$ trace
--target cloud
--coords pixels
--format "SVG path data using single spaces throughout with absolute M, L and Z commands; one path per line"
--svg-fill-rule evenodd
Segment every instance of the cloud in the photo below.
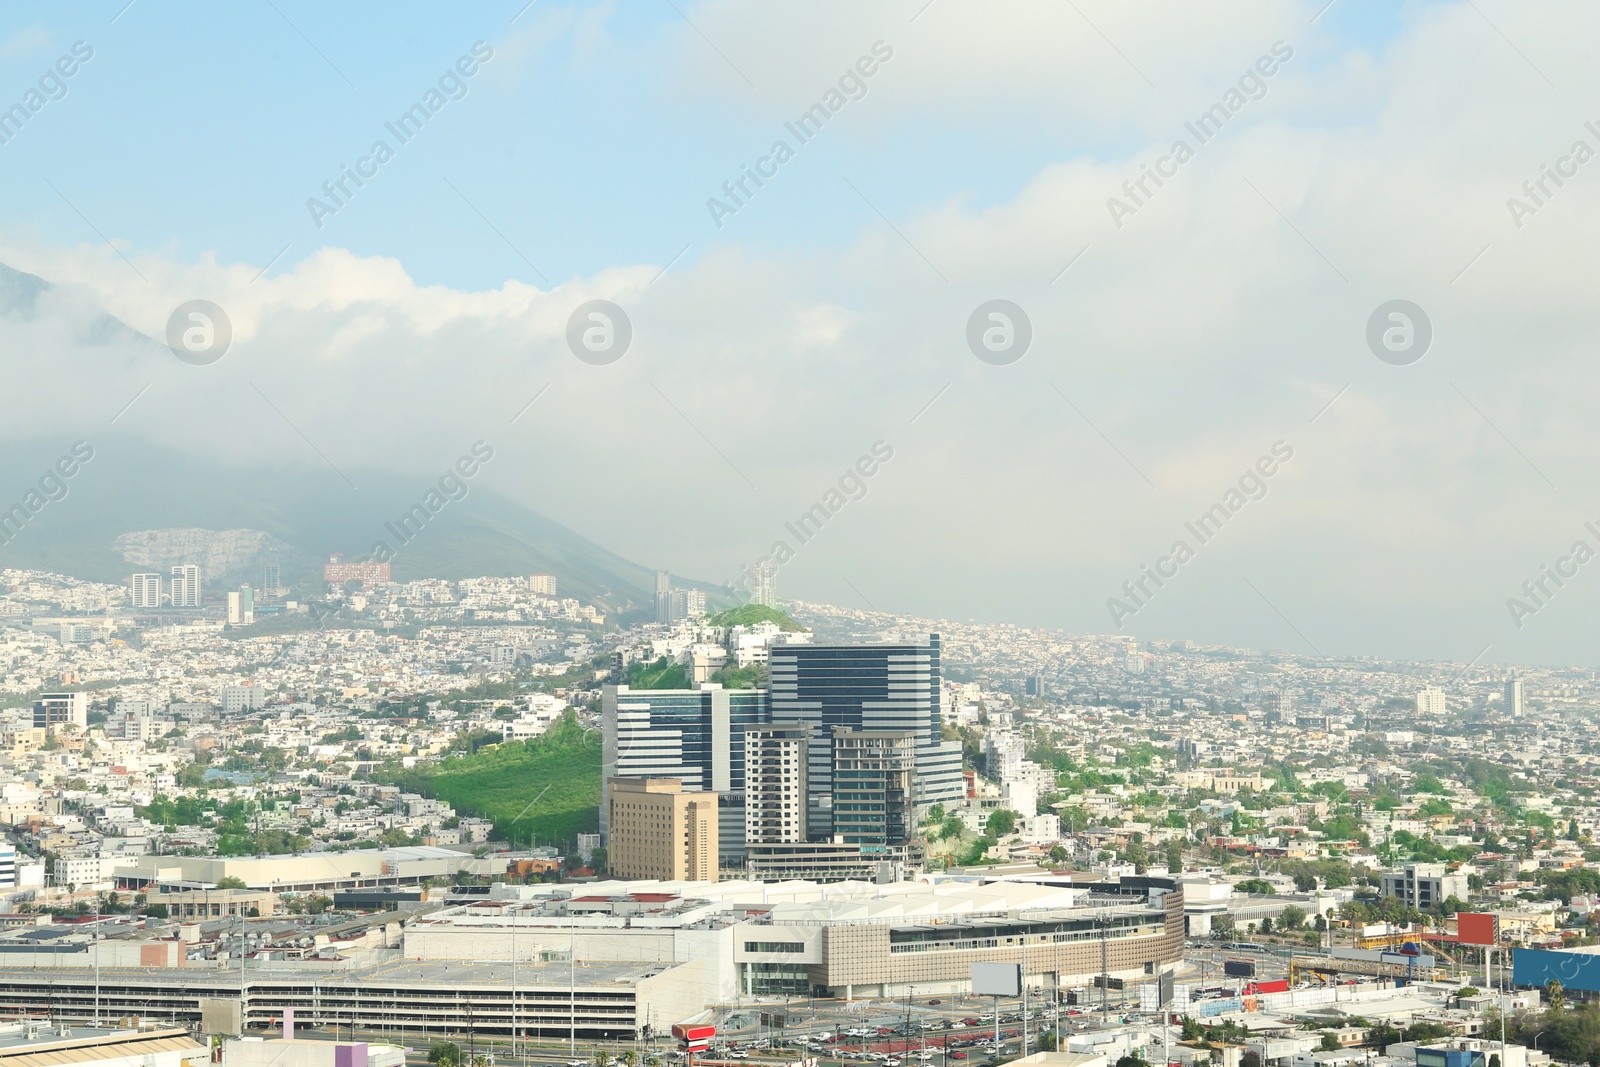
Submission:
M 886 608 L 1108 630 L 1105 601 L 1276 440 L 1292 442 L 1296 459 L 1133 624 L 1134 633 L 1303 648 L 1302 632 L 1323 651 L 1468 657 L 1488 642 L 1506 659 L 1584 659 L 1600 591 L 1573 590 L 1519 634 L 1506 625 L 1503 599 L 1600 507 L 1600 487 L 1581 458 L 1595 448 L 1591 245 L 1600 162 L 1590 164 L 1517 229 L 1504 202 L 1586 132 L 1570 90 L 1595 32 L 1581 6 L 1559 3 L 1536 19 L 1510 7 L 1417 3 L 1384 51 L 1331 49 L 1299 3 L 1241 3 L 1214 20 L 1181 3 L 1138 17 L 1113 4 L 1037 5 L 981 7 L 942 0 L 891 35 L 873 13 L 841 4 L 763 12 L 719 1 L 689 8 L 690 19 L 760 85 L 749 106 L 777 112 L 809 99 L 876 37 L 894 38 L 893 92 L 874 91 L 872 124 L 1010 116 L 1088 130 L 1094 149 L 1065 149 L 1002 202 L 977 205 L 959 187 L 889 225 L 840 188 L 861 226 L 843 249 L 704 246 L 685 264 L 624 264 L 540 289 L 514 281 L 479 293 L 417 284 L 401 262 L 326 247 L 270 279 L 255 264 L 181 263 L 126 249 L 148 284 L 105 248 L 0 243 L 0 259 L 61 283 L 52 312 L 1 324 L 6 381 L 29 380 L 30 397 L 0 434 L 77 434 L 152 386 L 118 426 L 230 457 L 318 464 L 306 441 L 338 463 L 430 472 L 478 437 L 495 441 L 494 486 L 638 561 L 708 578 L 731 577 L 761 554 L 877 439 L 892 443 L 897 457 L 779 576 L 785 594 L 854 603 L 846 579 Z M 82 346 L 68 325 L 92 303 L 157 339 L 173 306 L 198 296 L 221 303 L 235 322 L 235 349 L 213 367 L 187 367 L 155 345 Z M 1118 228 L 1106 203 L 1120 196 L 1274 40 L 1293 38 L 1296 58 Z M 1010 368 L 980 364 L 964 346 L 967 314 L 995 296 L 1017 301 L 1034 320 L 1034 349 Z M 1364 346 L 1367 315 L 1397 296 L 1421 303 L 1435 323 L 1434 349 L 1409 368 L 1380 363 Z M 634 323 L 633 349 L 612 367 L 589 367 L 565 350 L 567 316 L 593 297 L 621 303 Z M 725 93 L 726 72 L 714 55 L 683 59 L 680 89 Z M 684 27 L 680 54 L 707 46 Z

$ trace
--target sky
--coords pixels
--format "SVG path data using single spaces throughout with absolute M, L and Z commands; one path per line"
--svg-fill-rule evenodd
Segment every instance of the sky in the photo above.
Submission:
M 1572 2 L 1309 0 L 792 3 L 689 2 L 323 5 L 281 0 L 214 5 L 117 1 L 7 7 L 0 19 L 0 261 L 55 285 L 43 315 L 0 321 L 0 439 L 33 442 L 115 432 L 334 479 L 375 466 L 430 480 L 478 439 L 494 442 L 493 487 L 643 565 L 728 582 L 763 557 L 779 559 L 781 595 L 919 615 L 1345 655 L 1595 666 L 1600 592 L 1600 486 L 1593 469 L 1595 190 L 1600 144 L 1592 11 Z M 100 307 L 149 337 L 183 339 L 188 310 L 221 307 L 232 337 L 218 359 L 83 344 L 82 323 Z

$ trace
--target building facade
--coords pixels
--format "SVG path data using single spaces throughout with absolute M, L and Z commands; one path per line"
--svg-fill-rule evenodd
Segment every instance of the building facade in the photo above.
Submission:
M 159 609 L 162 605 L 162 579 L 160 573 L 137 573 L 132 575 L 131 586 L 131 607 L 135 609 Z
M 710 791 L 685 792 L 678 778 L 629 779 L 615 777 L 610 783 L 608 821 L 609 831 L 607 859 L 611 871 L 620 877 L 716 882 L 719 868 L 718 797 Z
M 73 725 L 82 731 L 87 729 L 89 697 L 87 692 L 43 693 L 33 706 L 33 724 L 35 728 L 43 728 L 52 731 L 62 726 Z
M 202 602 L 202 579 L 201 570 L 198 565 L 188 564 L 171 567 L 170 598 L 170 606 L 176 608 L 199 608 Z
M 807 762 L 812 728 L 805 724 L 773 724 L 747 727 L 744 732 L 745 759 L 745 844 L 793 844 L 807 841 Z
M 915 770 L 915 735 L 909 731 L 867 731 L 838 727 L 833 730 L 833 830 L 835 840 L 850 844 L 899 848 L 908 844 L 916 823 L 913 781 Z
M 1464 875 L 1450 874 L 1444 864 L 1413 863 L 1394 871 L 1383 872 L 1380 876 L 1381 894 L 1420 910 L 1427 910 L 1442 903 L 1453 896 L 1463 901 L 1469 898 L 1468 878 Z

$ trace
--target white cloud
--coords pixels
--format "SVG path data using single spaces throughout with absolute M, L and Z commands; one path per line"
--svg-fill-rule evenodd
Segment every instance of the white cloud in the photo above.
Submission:
M 155 338 L 176 303 L 204 295 L 234 316 L 237 348 L 212 368 L 188 368 L 157 350 L 79 349 L 53 320 L 5 324 L 7 375 L 29 375 L 38 399 L 5 427 L 12 437 L 59 431 L 61 409 L 104 419 L 147 381 L 155 384 L 126 422 L 167 444 L 199 441 L 227 456 L 315 459 L 251 390 L 256 385 L 340 465 L 431 470 L 477 436 L 496 441 L 495 486 L 636 560 L 717 579 L 754 560 L 877 439 L 891 441 L 897 455 L 781 576 L 786 592 L 847 600 L 846 577 L 884 607 L 1107 630 L 1105 602 L 1278 439 L 1293 443 L 1296 459 L 1133 623 L 1135 633 L 1302 647 L 1278 611 L 1325 651 L 1469 656 L 1491 641 L 1498 657 L 1583 659 L 1587 646 L 1542 614 L 1520 635 L 1508 627 L 1502 600 L 1600 507 L 1600 489 L 1581 458 L 1595 449 L 1592 278 L 1598 161 L 1516 230 L 1505 197 L 1585 133 L 1571 90 L 1596 30 L 1580 5 L 1483 8 L 1566 91 L 1556 91 L 1468 5 L 1413 5 L 1404 33 L 1380 56 L 1327 53 L 1302 3 L 1250 2 L 1219 18 L 1194 5 L 1080 6 L 1158 85 L 1152 92 L 1066 4 L 982 6 L 939 0 L 912 26 L 906 8 L 874 124 L 945 112 L 955 123 L 1014 108 L 1041 121 L 1125 129 L 1121 153 L 1064 154 L 1005 203 L 975 209 L 954 189 L 937 207 L 888 227 L 873 217 L 842 253 L 772 252 L 714 245 L 657 279 L 660 264 L 629 264 L 543 290 L 513 282 L 486 293 L 417 286 L 400 263 L 326 248 L 271 279 L 250 264 L 176 263 L 129 251 L 149 285 L 105 248 L 9 245 L 0 259 L 74 286 L 51 305 L 68 315 L 89 296 Z M 780 110 L 814 98 L 825 76 L 882 35 L 883 14 L 848 5 L 762 10 L 719 2 L 690 8 L 691 19 L 758 81 L 758 106 Z M 1281 76 L 1118 230 L 1105 206 L 1244 65 L 1292 30 L 1298 54 Z M 981 365 L 964 347 L 964 319 L 978 302 L 1001 295 L 1024 305 L 1036 324 L 1034 350 L 1012 368 Z M 1394 296 L 1422 303 L 1437 326 L 1433 351 L 1411 368 L 1380 364 L 1362 341 L 1367 314 Z M 634 349 L 614 367 L 589 367 L 565 351 L 566 315 L 592 296 L 623 303 L 635 324 Z M 685 85 L 726 91 L 719 59 L 685 59 Z M 1591 622 L 1600 585 L 1563 601 Z M 515 427 L 509 419 L 547 383 L 551 390 Z M 706 45 L 685 27 L 682 54 Z

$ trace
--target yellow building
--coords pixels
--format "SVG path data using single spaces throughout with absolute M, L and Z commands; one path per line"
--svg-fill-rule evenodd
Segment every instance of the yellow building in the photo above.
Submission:
M 716 792 L 683 792 L 679 778 L 611 778 L 609 795 L 607 855 L 611 872 L 615 877 L 668 880 L 716 881 L 718 876 L 718 821 Z

